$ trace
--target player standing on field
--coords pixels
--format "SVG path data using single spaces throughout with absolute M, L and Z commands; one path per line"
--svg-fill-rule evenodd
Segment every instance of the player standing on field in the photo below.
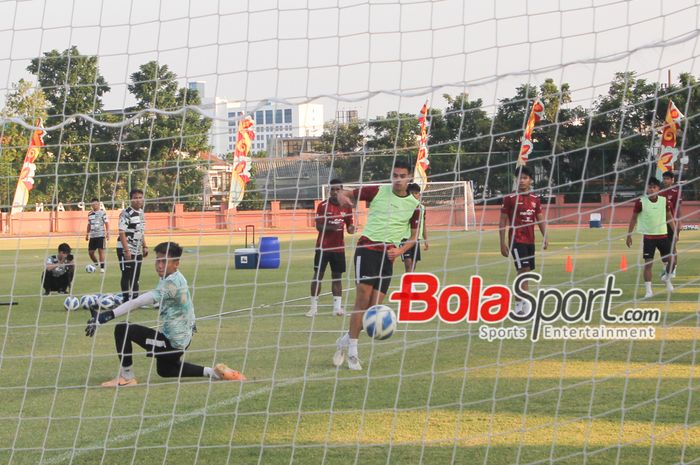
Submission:
M 499 233 L 501 254 L 505 257 L 512 253 L 517 274 L 522 274 L 535 269 L 535 237 L 534 226 L 536 221 L 543 236 L 543 249 L 547 250 L 548 242 L 546 231 L 546 226 L 541 209 L 540 198 L 531 192 L 532 178 L 532 173 L 526 166 L 516 169 L 517 192 L 504 197 L 502 205 L 499 224 Z M 515 300 L 515 314 L 522 315 L 527 314 L 531 311 L 529 301 Z M 528 291 L 528 284 L 526 280 L 522 285 L 523 290 Z M 507 243 L 505 237 L 506 229 L 509 235 Z
M 638 233 L 643 233 L 643 257 L 645 261 L 644 269 L 645 291 L 645 298 L 653 297 L 652 280 L 652 268 L 655 251 L 659 250 L 662 260 L 666 265 L 666 274 L 662 279 L 666 284 L 667 291 L 672 293 L 673 289 L 671 281 L 671 245 L 668 238 L 667 227 L 675 227 L 669 203 L 666 198 L 660 195 L 661 183 L 657 178 L 651 177 L 647 184 L 646 194 L 635 202 L 633 213 L 629 224 L 626 244 L 628 248 L 632 246 L 632 233 L 637 225 Z
M 427 233 L 428 233 L 425 220 L 426 216 L 425 207 L 421 202 L 419 205 L 420 215 L 418 233 L 416 244 L 402 255 L 402 259 L 404 263 L 406 273 L 413 272 L 418 261 L 421 261 L 420 245 L 423 244 L 426 251 L 429 249 Z M 414 183 L 410 183 L 407 188 L 409 193 L 415 197 L 420 203 L 421 197 L 421 189 L 419 185 Z
M 671 171 L 667 171 L 662 174 L 663 189 L 661 193 L 667 200 L 669 205 L 674 222 L 674 227 L 667 226 L 667 232 L 672 254 L 671 259 L 671 278 L 675 278 L 678 263 L 677 244 L 679 239 L 681 214 L 680 209 L 682 200 L 679 186 L 674 186 L 676 179 L 675 174 Z M 664 270 L 661 277 L 664 278 L 666 271 Z
M 91 210 L 88 215 L 88 223 L 85 241 L 89 241 L 88 248 L 89 256 L 95 265 L 98 265 L 98 260 L 95 254 L 96 250 L 99 254 L 99 267 L 101 273 L 105 273 L 105 247 L 106 243 L 109 239 L 109 226 L 106 212 L 100 208 L 100 202 L 96 197 L 91 200 Z
M 178 270 L 183 249 L 173 242 L 165 242 L 157 245 L 155 249 L 156 256 L 155 269 L 161 279 L 155 289 L 119 306 L 115 309 L 100 313 L 91 309 L 92 316 L 85 330 L 86 336 L 92 337 L 99 326 L 140 307 L 159 302 L 158 330 L 131 323 L 120 323 L 115 326 L 114 334 L 117 353 L 121 365 L 120 372 L 117 378 L 102 383 L 103 387 L 129 386 L 138 384 L 133 369 L 133 342 L 145 349 L 148 357 L 155 357 L 157 373 L 163 377 L 205 377 L 216 379 L 241 381 L 247 379 L 242 374 L 220 363 L 212 367 L 205 367 L 181 361 L 182 356 L 191 343 L 195 322 L 194 310 L 186 279 Z
M 146 245 L 144 232 L 145 228 L 145 218 L 143 210 L 144 200 L 143 190 L 133 188 L 130 192 L 130 206 L 122 211 L 119 218 L 119 233 L 116 250 L 121 270 L 121 287 L 123 298 L 125 302 L 138 296 L 141 267 L 143 259 L 148 255 L 148 249 Z
M 358 339 L 361 331 L 364 312 L 371 306 L 383 303 L 391 281 L 394 260 L 415 245 L 418 232 L 419 212 L 417 199 L 406 190 L 411 180 L 411 170 L 407 162 L 396 160 L 391 175 L 391 185 L 369 186 L 338 193 L 338 198 L 341 206 L 352 206 L 355 201 L 360 200 L 370 202 L 366 225 L 357 244 L 355 255 L 356 293 L 354 309 L 351 317 L 349 331 L 336 341 L 337 349 L 333 357 L 334 366 L 341 366 L 347 352 L 349 370 L 362 370 L 358 355 Z M 402 239 L 410 238 L 402 244 Z
M 345 315 L 342 306 L 342 275 L 346 270 L 344 235 L 345 227 L 350 235 L 355 233 L 352 208 L 348 207 L 341 207 L 338 201 L 338 192 L 342 191 L 342 181 L 333 178 L 330 182 L 330 191 L 329 198 L 318 205 L 315 222 L 318 235 L 315 248 L 314 263 L 314 275 L 312 279 L 310 292 L 311 298 L 311 307 L 305 316 L 312 317 L 317 314 L 320 289 L 326 267 L 330 264 L 332 280 L 333 310 L 334 314 L 340 316 Z

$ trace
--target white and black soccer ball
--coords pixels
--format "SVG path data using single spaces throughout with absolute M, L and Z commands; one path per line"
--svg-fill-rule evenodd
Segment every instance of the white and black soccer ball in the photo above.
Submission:
M 64 307 L 66 311 L 74 311 L 79 309 L 80 307 L 80 301 L 77 297 L 73 296 L 69 296 L 65 298 L 64 303 Z
M 395 312 L 389 307 L 385 305 L 375 305 L 366 310 L 363 316 L 363 329 L 366 331 L 367 335 L 375 339 L 382 340 L 389 338 L 393 333 L 397 325 L 397 318 Z
M 86 264 L 85 271 L 88 273 L 93 273 L 96 271 L 96 267 L 94 265 L 90 264 L 88 264 L 87 266 Z
M 113 308 L 115 305 L 114 299 L 113 295 L 109 294 L 104 294 L 99 297 L 98 302 L 100 309 L 108 310 Z
M 97 296 L 90 294 L 86 295 L 83 295 L 80 300 L 80 306 L 85 309 L 87 310 L 96 309 L 98 306 Z
M 115 307 L 121 305 L 124 301 L 123 295 L 121 293 L 117 293 L 113 295 L 113 299 Z

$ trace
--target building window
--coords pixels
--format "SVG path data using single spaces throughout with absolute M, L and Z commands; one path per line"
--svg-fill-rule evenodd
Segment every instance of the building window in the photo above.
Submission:
M 291 123 L 292 121 L 292 109 L 285 109 L 284 112 L 284 123 Z
M 259 125 L 264 124 L 264 122 L 263 111 L 256 111 L 255 116 L 255 123 Z
M 276 110 L 275 115 L 275 123 L 278 124 L 282 123 L 283 115 L 283 110 L 279 109 L 280 110 Z
M 273 111 L 271 110 L 266 110 L 265 113 L 265 123 L 268 124 L 272 124 L 273 122 Z

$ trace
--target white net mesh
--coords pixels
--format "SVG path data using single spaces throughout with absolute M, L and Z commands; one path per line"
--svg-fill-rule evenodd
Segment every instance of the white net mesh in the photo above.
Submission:
M 201 1 L 0 1 L 0 209 L 0 464 L 266 463 L 696 463 L 700 458 L 697 383 L 699 168 L 698 5 L 691 1 L 345 1 L 301 0 L 241 2 Z M 582 329 L 589 327 L 654 328 L 654 339 L 619 334 L 532 340 L 530 321 L 401 323 L 386 342 L 359 336 L 360 372 L 332 366 L 337 338 L 348 331 L 356 297 L 354 251 L 367 223 L 367 205 L 355 204 L 353 215 L 359 232 L 345 235 L 346 272 L 333 288 L 327 270 L 313 318 L 308 317 L 317 233 L 317 206 L 335 177 L 350 187 L 388 183 L 395 160 L 416 161 L 421 133 L 419 110 L 427 98 L 428 182 L 423 196 L 430 238 L 416 269 L 476 293 L 469 277 L 481 275 L 484 285 L 511 284 L 516 276 L 513 257 L 502 257 L 498 229 L 502 202 L 515 188 L 516 162 L 537 97 L 545 108 L 531 132 L 533 193 L 540 198 L 549 245 L 545 251 L 536 227 L 534 266 L 543 279 L 529 291 L 603 288 L 610 273 L 623 293 L 610 304 L 618 323 L 601 320 L 601 299 L 592 304 L 592 321 L 555 319 L 549 326 Z M 183 359 L 208 370 L 221 362 L 247 375 L 248 381 L 212 381 L 209 376 L 168 377 L 167 367 L 135 346 L 132 363 L 137 385 L 106 389 L 99 384 L 122 375 L 113 333 L 120 323 L 163 329 L 164 318 L 155 308 L 135 310 L 101 326 L 92 339 L 84 336 L 88 310 L 65 311 L 65 297 L 120 294 L 123 267 L 116 255 L 119 217 L 135 187 L 144 190 L 146 256 L 140 278 L 141 292 L 159 287 L 153 247 L 166 240 L 183 246 L 180 268 L 193 300 L 197 329 Z M 652 271 L 652 297 L 648 298 L 641 235 L 625 246 L 630 218 L 671 139 L 664 137 L 676 118 L 674 158 L 667 160 L 682 191 L 673 293 L 662 279 L 658 252 Z M 109 220 L 105 272 L 89 273 L 88 211 L 97 197 Z M 249 182 L 236 209 L 228 207 L 240 160 L 234 157 L 239 123 L 247 116 L 253 123 Z M 65 286 L 52 258 L 62 242 L 71 245 L 76 264 L 74 278 Z M 28 151 L 34 128 L 40 118 L 46 133 L 39 151 Z M 658 309 L 659 321 L 642 322 L 626 309 Z M 389 293 L 398 290 L 405 264 L 396 259 Z M 446 298 L 441 307 L 466 312 L 467 299 Z M 477 314 L 485 295 L 471 295 L 469 311 Z M 61 282 L 46 294 L 44 270 Z M 684 117 L 667 117 L 670 100 Z M 25 195 L 16 198 L 19 174 Z

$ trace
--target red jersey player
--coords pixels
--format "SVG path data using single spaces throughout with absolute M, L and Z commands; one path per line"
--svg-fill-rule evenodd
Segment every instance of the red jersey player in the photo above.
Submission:
M 505 257 L 512 254 L 518 275 L 535 269 L 535 237 L 534 226 L 536 222 L 543 236 L 543 249 L 547 249 L 548 245 L 546 234 L 546 227 L 541 210 L 541 205 L 539 197 L 531 193 L 532 175 L 530 170 L 526 167 L 521 167 L 516 172 L 518 187 L 515 193 L 504 197 L 500 215 L 499 230 L 501 254 Z M 515 314 L 526 315 L 530 310 L 528 301 L 515 300 Z M 527 280 L 522 285 L 522 289 L 527 291 Z M 505 237 L 507 229 L 509 233 L 508 243 Z
M 667 226 L 668 241 L 671 247 L 671 271 L 670 276 L 675 279 L 678 262 L 677 243 L 679 239 L 681 211 L 680 210 L 682 200 L 679 186 L 674 186 L 676 181 L 675 174 L 671 171 L 667 171 L 662 174 L 663 189 L 659 194 L 667 199 L 674 223 L 674 228 Z M 665 268 L 661 276 L 664 278 L 666 273 Z
M 318 313 L 319 294 L 326 267 L 330 264 L 332 280 L 333 310 L 335 315 L 342 316 L 344 312 L 342 305 L 342 275 L 346 270 L 346 263 L 344 241 L 344 231 L 346 227 L 349 234 L 354 234 L 355 230 L 352 208 L 348 207 L 341 207 L 338 201 L 338 193 L 343 189 L 342 182 L 338 179 L 332 179 L 330 183 L 330 193 L 329 198 L 318 205 L 315 222 L 318 233 L 314 258 L 314 273 L 311 283 L 311 307 L 305 316 L 312 317 Z

